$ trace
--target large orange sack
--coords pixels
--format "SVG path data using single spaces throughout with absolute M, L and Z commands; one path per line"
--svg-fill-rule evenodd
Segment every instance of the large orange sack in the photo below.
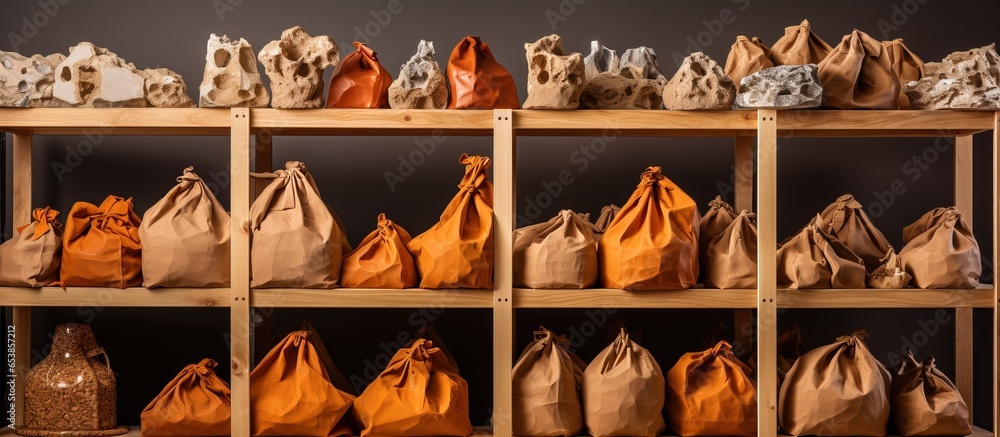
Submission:
M 446 70 L 450 90 L 449 109 L 518 109 L 520 105 L 514 80 L 509 72 L 496 61 L 489 46 L 477 36 L 467 36 L 457 44 L 450 55 Z
M 418 283 L 415 262 L 405 245 L 412 241 L 409 233 L 386 217 L 384 213 L 378 216 L 376 230 L 371 233 L 351 252 L 345 255 L 342 264 L 341 283 L 342 287 L 369 288 L 389 288 L 398 289 L 414 287 Z
M 71 209 L 63 239 L 63 252 L 60 270 L 60 280 L 66 286 L 83 286 L 124 288 L 142 285 L 141 266 L 141 247 L 139 233 L 140 219 L 132 209 L 132 200 L 109 195 L 99 207 L 83 201 L 75 203 Z
M 62 248 L 62 226 L 57 219 L 59 212 L 48 207 L 33 210 L 33 219 L 31 223 L 18 228 L 18 235 L 0 245 L 0 286 L 11 287 L 45 287 L 58 280 Z
M 231 432 L 231 394 L 229 385 L 215 374 L 214 369 L 218 363 L 207 358 L 196 364 L 186 366 L 146 407 L 141 414 L 141 436 L 166 437 L 183 436 L 200 437 L 229 436 Z
M 667 416 L 674 432 L 679 436 L 756 436 L 757 397 L 755 381 L 751 378 L 752 370 L 735 356 L 729 343 L 721 340 L 712 349 L 684 354 L 667 374 Z
M 365 44 L 354 42 L 356 51 L 348 55 L 338 63 L 332 75 L 326 104 L 326 108 L 360 108 L 364 109 L 388 107 L 388 90 L 392 80 L 391 75 L 379 63 L 375 52 Z

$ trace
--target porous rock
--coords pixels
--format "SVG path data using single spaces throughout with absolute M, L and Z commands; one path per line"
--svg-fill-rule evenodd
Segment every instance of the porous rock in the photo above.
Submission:
M 592 52 L 584 59 L 586 82 L 580 98 L 580 107 L 588 109 L 662 109 L 662 90 L 667 78 L 662 76 L 656 63 L 655 53 L 651 49 L 644 47 L 627 50 L 625 56 L 627 63 L 616 57 L 615 51 L 608 49 L 594 41 L 592 45 Z
M 201 107 L 267 107 L 270 96 L 262 83 L 257 64 L 251 45 L 244 38 L 233 42 L 226 36 L 219 37 L 213 33 L 208 40 L 207 45 L 206 65 L 202 82 L 200 86 L 200 99 L 199 103 Z
M 619 75 L 627 78 L 640 79 L 649 79 L 664 82 L 667 80 L 658 67 L 656 55 L 652 48 L 641 46 L 636 48 L 627 49 L 622 56 L 619 62 Z
M 818 68 L 816 64 L 784 65 L 764 69 L 743 78 L 740 85 L 742 90 L 736 98 L 736 105 L 744 108 L 767 109 L 778 109 L 811 108 L 820 106 L 822 102 L 823 89 L 818 76 Z
M 525 44 L 526 56 L 528 64 L 528 96 L 523 106 L 526 109 L 576 109 L 580 103 L 580 96 L 583 90 L 585 80 L 584 63 L 583 57 L 580 53 L 564 54 L 562 38 L 557 35 L 553 34 L 542 38 L 535 42 Z
M 619 59 L 615 51 L 603 46 L 597 41 L 591 41 L 591 53 L 584 58 L 585 72 L 585 79 L 588 81 L 596 77 L 602 73 L 609 73 L 616 74 L 619 70 Z
M 390 86 L 388 91 L 390 107 L 396 109 L 446 109 L 448 102 L 448 88 L 443 74 L 438 63 L 434 58 L 435 52 L 432 42 L 421 40 L 418 45 L 416 53 L 401 67 L 399 76 Z
M 924 63 L 925 74 L 922 79 L 904 84 L 903 91 L 909 98 L 914 109 L 976 109 L 995 110 L 1000 109 L 1000 55 L 997 54 L 994 43 L 983 47 L 950 54 L 939 63 Z
M 56 68 L 53 96 L 71 106 L 80 107 L 147 107 L 145 96 L 145 79 L 134 66 L 107 49 L 97 47 L 87 41 L 70 48 L 69 54 Z
M 722 110 L 731 108 L 736 96 L 736 89 L 735 85 L 721 66 L 702 52 L 695 52 L 685 58 L 679 69 L 665 86 L 662 93 L 664 106 L 668 109 L 675 110 Z
M 271 97 L 271 106 L 275 108 L 323 108 L 323 74 L 326 69 L 339 63 L 339 54 L 334 40 L 326 35 L 311 37 L 298 25 L 284 31 L 279 40 L 272 41 L 263 47 L 258 56 L 270 81 Z
M 145 69 L 141 73 L 145 80 L 144 87 L 145 97 L 149 106 L 155 107 L 172 108 L 179 108 L 194 107 L 194 102 L 187 93 L 186 85 L 181 75 L 166 68 Z
M 17 53 L 0 51 L 0 107 L 54 107 L 67 106 L 59 100 L 53 98 L 54 74 L 55 69 L 66 57 L 61 54 L 53 54 L 48 56 L 34 55 L 28 58 Z

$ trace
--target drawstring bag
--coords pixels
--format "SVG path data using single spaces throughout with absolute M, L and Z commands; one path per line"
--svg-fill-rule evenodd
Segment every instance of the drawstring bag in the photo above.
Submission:
M 868 273 L 874 270 L 880 265 L 880 261 L 892 247 L 884 236 L 869 219 L 862 209 L 862 205 L 850 194 L 841 196 L 820 214 L 820 220 L 816 224 L 825 232 L 835 238 L 862 259 Z
M 489 157 L 461 155 L 459 163 L 466 166 L 465 174 L 459 186 L 460 190 L 447 206 L 438 223 L 422 234 L 414 238 L 407 245 L 407 249 L 413 254 L 421 280 L 420 287 L 433 289 L 456 288 L 493 289 L 493 187 L 486 174 L 491 161 Z
M 795 65 L 818 64 L 824 60 L 832 50 L 832 47 L 812 32 L 810 23 L 804 19 L 801 24 L 785 28 L 785 34 L 770 48 L 769 57 L 775 66 L 784 65 Z
M 584 372 L 582 388 L 585 423 L 589 434 L 594 437 L 617 436 L 652 437 L 660 435 L 666 428 L 662 413 L 665 397 L 665 380 L 661 368 L 648 351 L 631 340 L 624 326 L 614 341 L 589 364 Z
M 477 36 L 467 36 L 457 44 L 450 55 L 446 70 L 450 91 L 448 109 L 518 109 L 520 105 L 514 80 L 509 72 L 496 61 L 489 46 Z
M 342 255 L 350 250 L 340 219 L 324 204 L 314 180 L 301 161 L 287 161 L 284 170 L 278 170 L 273 173 L 251 173 L 253 177 L 273 180 L 251 206 L 249 228 L 252 237 L 251 260 L 251 287 L 262 288 L 292 287 L 297 288 L 337 288 L 341 271 Z
M 757 406 L 756 383 L 750 376 L 753 370 L 735 356 L 729 343 L 721 340 L 712 349 L 684 354 L 667 374 L 667 415 L 673 431 L 679 436 L 757 436 Z
M 888 53 L 883 47 L 881 42 L 856 29 L 850 34 L 845 36 L 842 41 L 818 66 L 818 72 L 824 91 L 823 106 L 828 108 L 843 109 L 897 109 L 900 92 L 900 83 L 894 72 Z
M 188 166 L 177 180 L 179 184 L 170 190 L 167 195 L 146 212 L 139 228 L 139 234 L 143 247 L 142 261 L 143 285 L 148 288 L 159 287 L 228 287 L 230 283 L 230 216 L 201 179 Z
M 901 259 L 890 246 L 888 253 L 880 261 L 880 265 L 868 275 L 867 284 L 870 288 L 891 289 L 897 289 L 904 288 L 913 277 L 905 271 Z
M 384 213 L 378 216 L 376 230 L 371 233 L 351 252 L 344 256 L 342 265 L 341 282 L 342 287 L 359 288 L 387 288 L 398 289 L 415 287 L 417 283 L 417 277 L 415 261 L 405 246 L 412 240 L 410 236 L 404 229 L 388 219 Z
M 585 363 L 568 351 L 570 345 L 565 336 L 558 336 L 543 327 L 534 332 L 535 339 L 525 348 L 513 369 L 513 434 L 519 436 L 572 436 L 579 435 L 584 427 L 581 395 L 580 391 Z
M 755 214 L 744 210 L 725 229 L 722 233 L 716 236 L 708 243 L 707 258 L 703 268 L 705 272 L 705 286 L 723 289 L 737 288 L 742 289 L 752 289 L 757 287 L 757 231 Z
M 864 288 L 866 276 L 863 261 L 842 243 L 822 230 L 816 223 L 822 223 L 823 219 L 818 216 L 800 232 L 781 245 L 777 252 L 777 287 L 795 289 L 824 288 Z
M 702 217 L 700 222 L 699 241 L 699 266 L 704 277 L 708 260 L 708 247 L 713 239 L 724 232 L 733 222 L 737 216 L 731 205 L 722 200 L 721 196 L 716 196 L 716 198 L 709 203 L 709 209 Z
M 936 208 L 924 215 L 914 223 L 903 229 L 904 246 L 899 255 L 907 273 L 913 277 L 914 284 L 920 288 L 977 288 L 982 270 L 981 254 L 979 246 L 971 230 L 956 207 Z
M 146 407 L 141 414 L 141 435 L 152 437 L 164 437 L 183 436 L 200 437 L 229 436 L 231 432 L 231 394 L 229 385 L 215 374 L 216 361 L 206 358 L 195 364 L 186 366 Z
M 547 222 L 516 229 L 513 234 L 514 274 L 513 282 L 515 287 L 540 288 L 550 289 L 559 288 L 572 288 L 576 289 L 591 288 L 596 284 L 598 273 L 596 229 L 590 222 L 588 216 L 575 213 L 570 210 L 562 210 L 558 215 Z
M 132 200 L 109 195 L 99 207 L 83 201 L 75 203 L 71 209 L 64 234 L 62 260 L 60 270 L 60 280 L 64 286 L 110 287 L 117 288 L 136 287 L 142 285 L 141 266 L 141 247 L 139 233 L 140 219 L 132 210 Z
M 911 352 L 901 365 L 897 375 L 893 379 L 890 387 L 891 421 L 901 436 L 965 436 L 972 433 L 969 409 L 954 383 L 936 367 L 934 358 L 930 357 L 921 363 L 916 361 Z
M 0 245 L 0 287 L 44 287 L 58 281 L 62 247 L 62 226 L 57 219 L 59 212 L 48 207 L 33 210 L 33 220 L 30 224 L 17 228 L 18 235 Z
M 685 289 L 696 285 L 699 271 L 698 260 L 698 249 L 700 216 L 694 201 L 677 186 L 663 175 L 659 166 L 651 166 L 643 173 L 638 187 L 605 232 L 598 249 L 600 264 L 600 276 L 605 287 L 631 290 L 654 289 Z
M 603 206 L 599 217 L 595 224 L 597 231 L 597 239 L 599 240 L 613 220 L 620 212 L 621 208 L 617 205 L 611 204 L 612 205 Z
M 886 51 L 891 63 L 893 71 L 900 85 L 900 91 L 898 99 L 898 109 L 911 109 L 911 105 L 909 99 L 902 89 L 908 82 L 920 80 L 924 75 L 924 62 L 904 44 L 902 38 L 897 38 L 891 41 L 882 41 L 883 47 Z
M 725 72 L 736 86 L 738 93 L 740 90 L 740 83 L 743 78 L 753 74 L 764 69 L 773 67 L 774 65 L 768 57 L 769 48 L 765 45 L 756 37 L 749 39 L 740 34 L 732 46 L 725 65 Z
M 779 384 L 783 381 L 789 371 L 797 359 L 809 351 L 802 339 L 801 330 L 797 324 L 790 329 L 779 333 L 777 340 L 777 358 L 776 363 Z
M 353 413 L 362 437 L 373 436 L 451 436 L 464 437 L 473 433 L 469 415 L 469 396 L 467 383 L 449 363 L 443 352 L 430 341 L 417 338 L 411 346 L 398 350 L 386 368 L 365 390 L 354 403 Z
M 376 52 L 363 43 L 355 42 L 356 51 L 348 55 L 338 63 L 332 75 L 326 104 L 326 108 L 359 108 L 363 109 L 388 107 L 388 90 L 393 80 L 390 73 L 379 64 Z
M 785 432 L 795 436 L 808 435 L 837 436 L 885 436 L 890 412 L 888 395 L 891 377 L 888 371 L 871 353 L 864 341 L 867 336 L 863 328 L 855 331 L 852 335 L 838 337 L 835 343 L 814 349 L 800 357 L 791 368 L 781 386 L 778 401 L 778 414 L 779 424 Z

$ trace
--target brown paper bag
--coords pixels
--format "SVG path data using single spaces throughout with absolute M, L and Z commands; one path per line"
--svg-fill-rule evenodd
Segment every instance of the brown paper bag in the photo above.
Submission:
M 228 287 L 230 283 L 230 216 L 201 179 L 193 171 L 193 167 L 188 167 L 177 180 L 179 184 L 170 190 L 167 195 L 146 212 L 139 228 L 139 235 L 143 245 L 142 261 L 143 285 L 148 288 L 161 287 Z
M 900 258 L 891 247 L 887 254 L 880 261 L 880 266 L 868 275 L 867 284 L 870 288 L 889 289 L 897 289 L 904 288 L 913 277 L 905 271 L 901 258 Z
M 631 290 L 654 289 L 686 289 L 696 284 L 698 277 L 698 249 L 700 217 L 695 202 L 676 185 L 661 174 L 661 168 L 653 165 L 644 172 L 638 187 L 607 229 L 598 248 L 601 281 L 605 287 Z
M 793 365 L 796 360 L 809 351 L 802 339 L 800 328 L 797 324 L 788 330 L 779 333 L 777 340 L 777 351 L 778 353 L 776 363 L 779 384 L 782 382 Z
M 406 246 L 411 240 L 410 235 L 401 227 L 386 218 L 384 213 L 378 216 L 376 230 L 371 233 L 351 252 L 345 255 L 342 263 L 341 286 L 352 288 L 389 288 L 398 289 L 415 287 L 417 283 L 416 265 Z
M 934 358 L 930 357 L 922 363 L 916 361 L 911 352 L 901 365 L 897 375 L 892 381 L 890 388 L 891 418 L 894 426 L 901 436 L 964 436 L 972 433 L 969 409 L 954 383 L 935 366 Z
M 740 91 L 740 85 L 741 79 L 745 77 L 767 68 L 775 66 L 768 57 L 769 48 L 765 45 L 756 37 L 749 39 L 740 34 L 732 46 L 725 65 L 725 72 L 735 84 L 738 92 Z
M 587 367 L 584 373 L 582 386 L 584 414 L 587 430 L 592 437 L 616 436 L 651 437 L 659 435 L 666 430 L 662 414 L 665 396 L 665 381 L 661 368 L 647 350 L 631 341 L 626 330 L 622 328 L 615 341 L 601 352 Z
M 774 43 L 769 52 L 769 57 L 774 65 L 794 65 L 817 64 L 824 60 L 832 50 L 831 46 L 812 32 L 808 20 L 803 20 L 801 25 L 786 27 L 784 36 Z
M 564 336 L 557 336 L 542 326 L 535 333 L 535 340 L 524 350 L 513 369 L 513 434 L 519 436 L 573 436 L 581 434 L 584 425 L 580 387 L 582 381 L 583 369 L 567 350 L 569 343 Z
M 459 163 L 466 166 L 465 174 L 459 186 L 460 190 L 450 202 L 434 226 L 408 243 L 406 248 L 413 254 L 421 279 L 420 288 L 460 288 L 493 289 L 493 187 L 486 174 L 491 161 L 489 157 L 462 154 Z
M 715 237 L 722 234 L 733 222 L 737 215 L 732 206 L 722 200 L 721 196 L 717 196 L 709 204 L 709 209 L 702 217 L 700 222 L 699 241 L 699 265 L 704 275 L 705 268 L 707 261 L 708 246 Z
M 979 246 L 970 228 L 955 207 L 936 208 L 922 216 L 918 221 L 903 229 L 904 246 L 899 255 L 908 274 L 912 275 L 914 284 L 920 288 L 974 288 L 978 286 L 982 268 Z
M 287 161 L 284 170 L 278 170 L 273 173 L 254 174 L 255 177 L 273 179 L 250 208 L 250 230 L 252 237 L 251 262 L 252 288 L 292 287 L 297 288 L 334 288 L 338 285 L 343 254 L 350 251 L 340 219 L 323 203 L 311 174 L 307 172 L 304 163 L 297 161 Z
M 550 221 L 516 229 L 513 234 L 513 283 L 515 287 L 540 288 L 552 289 L 557 288 L 571 288 L 576 289 L 591 288 L 596 284 L 598 273 L 596 227 L 590 223 L 588 216 L 575 213 L 570 210 L 563 210 Z
M 141 435 L 153 437 L 176 437 L 180 436 L 203 437 L 228 437 L 231 432 L 231 393 L 229 385 L 215 374 L 214 369 L 218 364 L 213 360 L 206 358 L 199 363 L 186 366 L 146 407 L 141 414 Z
M 757 287 L 757 238 L 756 215 L 743 210 L 736 218 L 722 233 L 714 237 L 708 245 L 707 258 L 704 266 L 706 287 L 725 289 L 735 288 L 742 289 L 751 289 Z
M 0 245 L 0 287 L 45 287 L 58 280 L 62 248 L 62 226 L 57 219 L 59 212 L 48 207 L 33 210 L 33 222 L 18 228 L 18 235 Z
M 128 288 L 142 285 L 141 264 L 141 245 L 138 230 L 141 221 L 133 210 L 132 200 L 114 196 L 109 196 L 98 206 L 85 202 L 75 202 L 70 212 L 63 238 L 63 246 L 60 270 L 60 281 L 65 286 Z
M 900 83 L 894 72 L 888 53 L 879 41 L 856 29 L 850 34 L 845 36 L 842 41 L 818 66 L 818 72 L 824 91 L 823 107 L 841 109 L 897 109 L 900 90 Z
M 595 222 L 595 226 L 599 235 L 598 240 L 602 236 L 616 216 L 620 213 L 621 207 L 613 204 L 602 207 L 599 219 Z
M 757 436 L 757 405 L 756 382 L 750 377 L 752 370 L 735 356 L 729 343 L 721 340 L 712 349 L 684 354 L 667 374 L 667 416 L 674 433 L 679 436 Z
M 863 328 L 855 331 L 852 335 L 839 337 L 835 343 L 814 349 L 799 358 L 791 368 L 781 386 L 778 402 L 779 425 L 790 435 L 854 436 L 885 436 L 890 412 L 888 396 L 891 376 L 882 364 L 874 358 L 864 341 L 866 334 Z
M 892 247 L 884 236 L 869 219 L 862 209 L 862 205 L 849 193 L 841 196 L 833 203 L 823 210 L 820 216 L 822 224 L 817 223 L 822 230 L 835 238 L 862 259 L 866 268 L 867 272 L 871 272 L 880 265 L 880 261 Z
M 777 251 L 777 287 L 796 289 L 819 288 L 865 288 L 866 273 L 862 260 L 848 248 L 813 223 L 822 223 L 822 219 L 818 216 L 797 234 L 782 244 Z
M 904 44 L 902 38 L 897 38 L 891 41 L 882 41 L 882 44 L 888 55 L 894 72 L 900 84 L 900 91 L 898 99 L 898 109 L 912 109 L 908 96 L 901 91 L 903 87 L 907 82 L 920 80 L 924 75 L 924 62 Z

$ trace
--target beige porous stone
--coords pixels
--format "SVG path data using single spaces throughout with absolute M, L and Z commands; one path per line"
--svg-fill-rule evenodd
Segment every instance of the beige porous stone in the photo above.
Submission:
M 528 95 L 523 107 L 527 109 L 576 109 L 580 103 L 580 97 L 585 83 L 584 60 L 580 53 L 564 54 L 562 39 L 557 35 L 553 34 L 542 38 L 534 43 L 525 44 L 526 56 L 528 64 Z
M 279 40 L 271 41 L 257 55 L 270 81 L 271 99 L 271 106 L 275 108 L 323 108 L 323 74 L 326 69 L 336 65 L 340 60 L 335 41 L 329 36 L 310 37 L 301 27 L 296 26 L 284 31 Z
M 186 85 L 181 75 L 166 68 L 144 69 L 141 73 L 145 80 L 145 97 L 149 106 L 153 107 L 174 108 L 179 108 L 194 107 L 194 102 L 187 93 Z
M 584 60 L 586 81 L 580 99 L 580 107 L 587 109 L 662 109 L 662 89 L 667 80 L 660 73 L 653 50 L 646 47 L 641 47 L 627 50 L 621 59 L 617 58 L 615 52 L 603 46 L 594 40 L 591 45 L 591 52 Z
M 212 33 L 207 43 L 206 62 L 203 79 L 199 89 L 200 93 L 199 106 L 204 107 L 268 107 L 269 95 L 261 81 L 252 47 L 244 38 L 234 42 L 225 36 L 220 37 Z
M 680 68 L 665 86 L 662 93 L 664 106 L 668 109 L 675 110 L 718 110 L 731 109 L 736 96 L 736 89 L 735 85 L 721 66 L 702 52 L 695 52 L 685 58 Z
M 737 97 L 735 102 L 737 106 L 745 108 L 764 109 L 786 109 L 819 107 L 822 103 L 823 90 L 818 75 L 818 69 L 816 64 L 786 65 L 766 68 L 741 79 L 741 91 Z
M 914 109 L 972 109 L 995 110 L 1000 109 L 1000 59 L 995 48 L 995 43 L 987 46 L 950 54 L 941 63 L 928 63 L 924 64 L 925 74 L 922 79 L 903 84 L 903 91 L 909 98 Z
M 608 48 L 602 45 L 597 41 L 591 41 L 591 53 L 584 58 L 585 70 L 585 79 L 588 81 L 602 73 L 606 73 L 617 74 L 619 70 L 619 59 L 615 51 Z
M 399 76 L 390 85 L 388 92 L 390 107 L 396 109 L 445 109 L 448 104 L 448 88 L 443 74 L 438 63 L 434 58 L 435 53 L 433 42 L 421 40 L 418 45 L 416 53 L 401 67 Z
M 34 55 L 29 58 L 14 52 L 6 52 L 0 51 L 0 107 L 58 107 L 67 105 L 57 99 L 53 99 L 54 73 L 57 66 L 64 61 L 65 56 L 61 54 L 53 54 L 48 56 Z
M 145 80 L 135 67 L 107 49 L 97 47 L 87 41 L 70 48 L 69 54 L 56 68 L 53 96 L 70 106 L 81 107 L 147 107 L 144 84 Z
M 656 54 L 653 49 L 643 46 L 626 50 L 619 60 L 619 69 L 618 73 L 622 76 L 635 79 L 650 79 L 666 83 L 667 79 L 661 72 L 658 66 Z

